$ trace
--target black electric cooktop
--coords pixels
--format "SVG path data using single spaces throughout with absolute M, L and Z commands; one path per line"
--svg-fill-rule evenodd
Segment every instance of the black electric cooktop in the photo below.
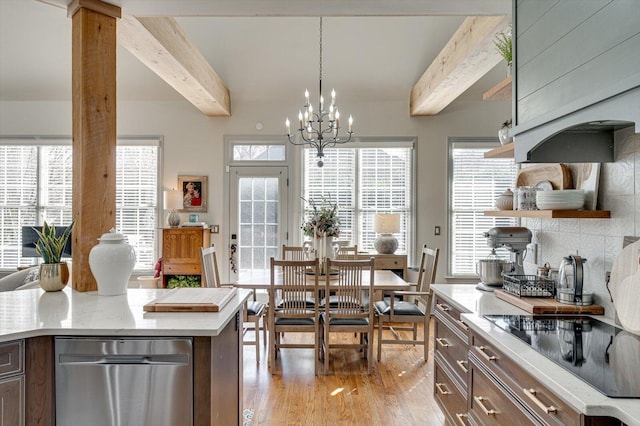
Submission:
M 533 315 L 487 315 L 483 317 L 528 344 L 532 348 L 594 387 L 607 396 L 619 398 L 640 398 L 640 361 L 637 356 L 640 352 L 640 336 L 590 317 L 579 316 Z

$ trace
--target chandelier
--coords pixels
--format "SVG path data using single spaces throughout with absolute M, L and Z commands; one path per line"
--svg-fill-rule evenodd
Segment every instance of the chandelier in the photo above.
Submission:
M 294 145 L 306 145 L 316 149 L 318 161 L 317 162 L 318 168 L 323 166 L 324 151 L 326 147 L 333 147 L 337 144 L 345 143 L 350 141 L 353 133 L 352 129 L 353 119 L 349 115 L 347 136 L 341 137 L 340 132 L 341 128 L 340 123 L 340 113 L 335 101 L 336 94 L 334 89 L 331 93 L 331 103 L 327 111 L 324 108 L 324 99 L 322 95 L 322 17 L 320 17 L 319 44 L 319 107 L 316 111 L 310 101 L 308 90 L 305 90 L 305 103 L 303 110 L 299 110 L 298 116 L 299 126 L 298 130 L 299 134 L 299 140 L 296 134 L 292 135 L 289 118 L 287 117 L 285 124 L 289 141 Z

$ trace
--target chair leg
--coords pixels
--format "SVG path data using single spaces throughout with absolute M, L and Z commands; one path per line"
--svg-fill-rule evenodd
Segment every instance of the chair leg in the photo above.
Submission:
M 381 361 L 381 356 L 382 336 L 383 323 L 381 317 L 377 317 L 379 318 L 378 325 L 378 338 L 377 357 L 377 361 Z
M 429 334 L 429 316 L 427 315 L 424 322 L 424 334 L 423 332 L 424 340 L 424 359 L 426 363 L 428 359 L 428 354 Z
M 256 363 L 260 363 L 260 353 L 259 340 L 260 324 L 259 326 L 260 321 L 260 317 L 256 315 L 255 319 L 254 324 L 255 346 L 256 352 Z

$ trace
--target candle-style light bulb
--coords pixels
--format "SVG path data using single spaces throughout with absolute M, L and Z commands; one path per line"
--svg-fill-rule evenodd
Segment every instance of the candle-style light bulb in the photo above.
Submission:
M 309 97 L 309 93 L 307 89 L 305 89 L 305 101 L 306 105 L 309 105 L 310 104 Z
M 303 127 L 303 116 L 301 110 L 299 110 L 299 116 L 298 114 L 299 122 L 299 128 L 302 129 Z
M 287 135 L 290 135 L 291 134 L 290 127 L 290 122 L 287 116 L 285 123 L 285 125 L 287 129 Z
M 313 109 L 313 107 L 310 103 L 308 108 L 309 114 L 309 116 L 312 117 Z
M 324 109 L 324 100 L 322 95 L 320 95 L 320 111 L 323 111 Z
M 331 99 L 332 104 L 336 104 L 335 103 L 336 94 L 334 89 L 332 89 L 331 95 L 332 97 L 332 101 Z
M 348 130 L 351 134 L 352 130 L 353 119 L 351 115 L 349 116 L 348 125 Z
M 334 107 L 333 103 L 332 103 L 329 108 L 329 120 L 332 121 L 333 121 L 334 117 Z

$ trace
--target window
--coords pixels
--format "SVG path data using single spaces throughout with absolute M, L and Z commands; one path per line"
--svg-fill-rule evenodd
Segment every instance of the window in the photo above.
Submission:
M 477 260 L 488 257 L 490 251 L 483 233 L 496 226 L 517 226 L 518 220 L 514 218 L 500 218 L 483 216 L 484 210 L 495 210 L 495 200 L 499 194 L 512 187 L 515 181 L 517 169 L 513 159 L 485 159 L 483 154 L 498 145 L 491 139 L 465 139 L 459 138 L 449 140 L 449 231 L 449 257 L 448 274 L 452 276 L 463 276 L 476 275 L 476 266 Z
M 45 219 L 49 224 L 68 225 L 72 218 L 72 149 L 70 139 L 46 139 L 41 138 L 15 139 L 2 138 L 0 142 L 0 269 L 13 269 L 17 266 L 26 266 L 34 263 L 34 258 L 21 258 L 21 227 L 41 224 Z M 158 223 L 158 213 L 159 139 L 147 140 L 119 140 L 117 148 L 116 179 L 116 229 L 125 235 L 136 250 L 137 256 L 136 270 L 152 270 L 158 257 L 156 230 Z
M 373 230 L 373 215 L 377 213 L 396 213 L 401 215 L 401 230 L 396 236 L 398 240 L 398 253 L 413 253 L 413 211 L 414 205 L 413 174 L 413 140 L 404 140 L 366 141 L 347 144 L 325 150 L 324 168 L 317 167 L 316 151 L 312 149 L 303 149 L 303 199 L 320 202 L 323 197 L 338 204 L 339 208 L 338 212 L 341 222 L 340 240 L 345 240 L 358 245 L 358 250 L 373 251 L 373 242 L 377 236 Z

